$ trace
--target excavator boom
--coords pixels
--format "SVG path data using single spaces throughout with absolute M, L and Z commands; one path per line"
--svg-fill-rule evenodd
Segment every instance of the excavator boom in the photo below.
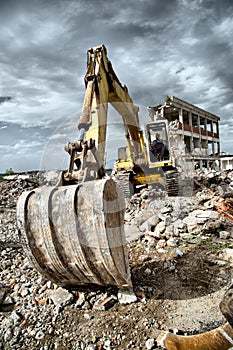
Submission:
M 141 158 L 145 159 L 146 155 L 145 150 L 145 146 L 139 124 L 138 112 L 139 108 L 133 104 L 133 102 L 129 95 L 126 87 L 121 84 L 114 71 L 110 62 L 107 57 L 107 52 L 105 46 L 103 45 L 88 50 L 88 54 L 87 71 L 84 79 L 85 83 L 86 89 L 82 110 L 78 123 L 79 132 L 79 143 L 67 145 L 66 149 L 71 155 L 71 160 L 69 170 L 65 177 L 68 181 L 78 179 L 77 171 L 74 171 L 75 160 L 79 159 L 80 169 L 84 169 L 93 167 L 93 157 L 96 164 L 95 174 L 96 178 L 100 178 L 104 176 L 105 151 L 107 126 L 108 102 L 115 108 L 121 117 L 125 128 L 125 136 L 131 157 L 135 163 Z M 87 153 L 92 153 L 90 160 Z M 82 154 L 77 156 L 77 152 L 82 152 Z

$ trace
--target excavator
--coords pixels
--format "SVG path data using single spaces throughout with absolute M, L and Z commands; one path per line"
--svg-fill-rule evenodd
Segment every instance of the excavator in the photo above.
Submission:
M 144 133 L 140 127 L 139 122 L 138 107 L 134 105 L 126 87 L 121 84 L 108 58 L 106 47 L 102 45 L 88 49 L 87 71 L 84 79 L 86 90 L 82 109 L 78 123 L 79 134 L 76 142 L 68 142 L 65 148 L 70 157 L 68 170 L 61 173 L 56 184 L 46 184 L 32 191 L 24 192 L 19 199 L 17 205 L 17 219 L 19 234 L 27 256 L 35 268 L 49 279 L 60 285 L 69 286 L 92 284 L 105 285 L 115 285 L 122 288 L 131 288 L 132 284 L 127 254 L 125 246 L 124 223 L 125 200 L 124 195 L 124 178 L 134 191 L 139 185 L 155 184 L 166 188 L 167 184 L 165 172 L 174 171 L 169 154 L 169 141 L 166 121 L 154 121 L 146 124 Z M 125 133 L 126 147 L 119 150 L 119 156 L 114 169 L 114 176 L 106 176 L 105 167 L 105 155 L 108 108 L 109 102 L 122 117 Z
M 144 133 L 139 127 L 138 108 L 133 103 L 128 94 L 127 88 L 120 83 L 107 56 L 106 47 L 102 45 L 88 50 L 87 72 L 85 76 L 86 91 L 81 114 L 78 123 L 79 134 L 77 142 L 70 142 L 64 147 L 70 156 L 70 162 L 68 170 L 60 173 L 55 183 L 47 182 L 43 186 L 23 193 L 17 203 L 17 222 L 19 235 L 26 254 L 32 265 L 47 278 L 59 285 L 67 287 L 96 284 L 105 286 L 112 285 L 128 290 L 132 288 L 132 284 L 125 241 L 124 226 L 125 199 L 124 194 L 118 183 L 125 176 L 135 190 L 138 185 L 147 184 L 159 184 L 165 188 L 169 187 L 169 183 L 166 179 L 166 171 L 175 172 L 169 153 L 169 140 L 166 121 L 153 121 L 146 124 Z M 174 335 L 168 332 L 162 332 L 156 342 L 168 350 L 182 349 L 199 350 L 215 349 L 226 350 L 233 346 L 232 297 L 232 285 L 227 291 L 220 305 L 223 314 L 229 322 L 214 330 L 200 335 L 190 336 L 182 336 Z M 125 135 L 127 146 L 119 149 L 119 156 L 115 166 L 115 178 L 106 176 L 104 168 L 108 102 L 112 104 L 122 117 L 125 128 Z M 171 190 L 172 194 L 177 190 Z
M 169 142 L 167 120 L 150 122 L 145 124 L 145 131 L 141 130 L 139 120 L 139 108 L 134 105 L 130 97 L 126 86 L 122 86 L 107 57 L 107 51 L 104 45 L 88 49 L 88 53 L 87 71 L 84 79 L 86 87 L 86 92 L 80 118 L 78 122 L 79 135 L 77 143 L 68 143 L 65 149 L 70 155 L 70 163 L 68 171 L 64 176 L 65 182 L 76 181 L 84 181 L 103 178 L 105 174 L 105 162 L 106 132 L 108 124 L 107 116 L 108 112 L 108 103 L 110 103 L 119 114 L 122 119 L 125 131 L 125 135 L 126 147 L 121 147 L 118 151 L 118 159 L 115 163 L 114 168 L 114 178 L 124 190 L 124 192 L 134 193 L 137 187 L 150 184 L 158 186 L 165 189 L 171 195 L 177 194 L 177 184 L 175 175 L 171 186 L 167 174 L 171 172 L 174 174 L 176 171 L 169 156 Z M 155 139 L 159 135 L 160 140 Z

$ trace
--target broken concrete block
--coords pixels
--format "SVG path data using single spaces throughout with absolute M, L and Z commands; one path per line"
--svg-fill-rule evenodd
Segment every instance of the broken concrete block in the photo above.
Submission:
M 155 239 L 161 239 L 163 237 L 161 233 L 154 231 L 155 232 L 149 231 L 145 234 L 145 238 L 147 238 L 149 236 L 153 237 Z
M 200 231 L 197 226 L 205 224 L 207 221 L 211 220 L 211 221 L 220 219 L 219 218 L 219 214 L 215 211 L 209 210 L 194 210 L 185 218 L 183 219 L 183 223 L 187 224 L 188 232 L 194 232 L 197 230 L 198 233 Z
M 152 217 L 147 220 L 149 225 L 150 225 L 150 229 L 152 226 L 156 226 L 159 222 L 160 220 L 158 216 L 159 215 L 153 215 Z
M 156 247 L 156 249 L 164 248 L 166 245 L 166 240 L 162 239 L 160 239 L 157 244 Z
M 155 344 L 155 340 L 152 338 L 148 339 L 147 339 L 145 346 L 146 346 L 146 349 L 150 350 L 154 348 Z
M 163 233 L 165 231 L 166 225 L 164 221 L 162 221 L 158 223 L 155 229 L 155 232 L 158 233 Z
M 165 230 L 165 234 L 169 236 L 172 236 L 174 232 L 174 226 L 175 225 L 171 224 L 167 226 Z
M 196 211 L 191 212 L 187 217 L 183 219 L 183 222 L 187 224 L 188 228 L 190 226 L 197 225 L 201 225 L 205 223 L 208 219 L 209 218 L 204 216 L 200 216 L 200 215 L 202 211 L 198 210 L 194 210 Z
M 215 220 L 219 219 L 219 217 L 220 217 L 218 213 L 218 212 L 211 210 L 205 210 L 203 211 L 199 211 L 199 213 L 197 215 L 198 218 L 207 218 L 208 221 L 208 219 Z M 195 210 L 194 212 L 196 212 Z
M 230 232 L 226 231 L 220 231 L 219 234 L 219 238 L 222 239 L 226 239 L 230 238 L 231 235 Z
M 85 302 L 85 293 L 83 292 L 79 292 L 78 295 L 78 299 L 75 304 L 76 308 L 77 306 L 78 308 L 83 306 Z
M 184 232 L 187 226 L 185 222 L 183 220 L 179 219 L 177 219 L 174 223 L 173 221 L 174 230 L 177 229 L 180 231 Z
M 173 237 L 169 238 L 167 241 L 167 245 L 171 247 L 176 247 L 178 244 L 178 240 Z
M 137 298 L 133 290 L 134 289 L 120 289 L 118 292 L 118 299 L 121 305 L 122 304 L 130 304 L 137 301 Z
M 220 256 L 220 258 L 231 263 L 232 266 L 233 262 L 233 249 L 231 248 L 227 248 L 225 249 L 224 249 Z
M 166 208 L 166 206 L 160 210 L 160 213 L 163 214 L 169 213 L 174 209 L 170 206 L 167 206 Z
M 61 307 L 69 304 L 73 301 L 74 297 L 70 292 L 65 289 L 61 287 L 58 288 L 58 289 L 50 291 L 48 294 L 49 297 L 53 302 L 56 306 L 61 306 Z
M 206 222 L 203 227 L 203 230 L 206 231 L 214 231 L 220 227 L 221 225 L 221 221 L 219 220 L 213 221 L 215 220 L 211 220 L 207 222 Z

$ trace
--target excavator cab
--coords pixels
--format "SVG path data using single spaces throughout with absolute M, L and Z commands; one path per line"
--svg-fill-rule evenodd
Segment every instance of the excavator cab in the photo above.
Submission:
M 150 165 L 156 165 L 158 162 L 160 166 L 163 162 L 165 163 L 169 161 L 169 143 L 168 134 L 167 130 L 168 130 L 167 122 L 165 121 L 157 121 L 155 122 L 149 123 L 145 125 L 149 155 L 149 161 Z

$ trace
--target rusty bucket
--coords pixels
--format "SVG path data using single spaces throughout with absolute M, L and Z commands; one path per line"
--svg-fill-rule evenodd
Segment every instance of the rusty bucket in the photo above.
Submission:
M 105 179 L 81 183 L 77 185 L 61 186 L 56 187 L 46 186 L 22 194 L 17 203 L 17 222 L 20 238 L 24 249 L 32 265 L 47 278 L 60 285 L 68 287 L 72 286 L 94 284 L 106 286 L 113 285 L 120 287 L 131 288 L 132 285 L 127 253 L 125 245 L 124 222 L 124 212 L 125 208 L 123 195 L 116 183 L 111 179 Z

